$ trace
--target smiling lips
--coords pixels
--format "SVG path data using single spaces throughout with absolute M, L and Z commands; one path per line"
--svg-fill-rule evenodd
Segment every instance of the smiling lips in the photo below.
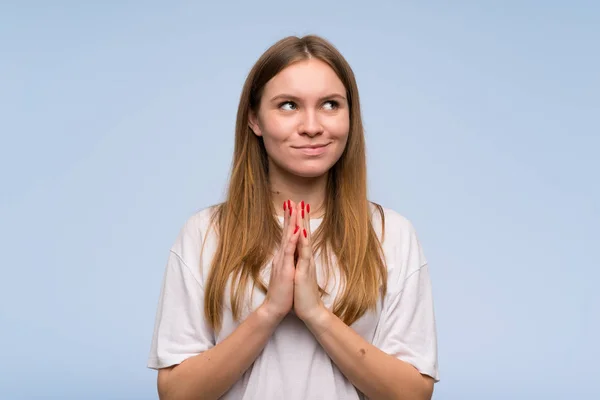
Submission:
M 313 156 L 323 154 L 326 150 L 326 149 L 329 144 L 325 144 L 320 144 L 310 145 L 295 147 L 294 148 L 299 151 L 306 155 Z

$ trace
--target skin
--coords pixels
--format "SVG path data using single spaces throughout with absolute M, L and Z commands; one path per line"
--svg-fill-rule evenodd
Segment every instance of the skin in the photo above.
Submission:
M 249 125 L 254 133 L 263 138 L 269 161 L 269 175 L 276 207 L 284 218 L 282 241 L 273 263 L 268 291 L 264 303 L 236 328 L 234 332 L 214 347 L 175 366 L 160 370 L 158 376 L 159 397 L 163 400 L 202 398 L 217 399 L 238 381 L 258 356 L 283 318 L 292 310 L 304 323 L 347 379 L 370 399 L 426 400 L 431 398 L 434 380 L 420 374 L 414 367 L 383 352 L 366 341 L 324 306 L 319 294 L 309 224 L 311 216 L 318 217 L 324 200 L 328 171 L 339 159 L 346 145 L 349 131 L 349 112 L 344 86 L 332 69 L 321 60 L 311 59 L 290 65 L 269 81 L 265 87 L 258 112 L 250 115 Z M 316 155 L 299 147 L 326 143 L 325 149 Z
M 287 278 L 293 273 L 293 311 L 304 322 L 347 378 L 357 387 L 371 398 L 418 399 L 430 399 L 433 389 L 433 379 L 420 374 L 414 367 L 383 352 L 367 342 L 324 306 L 319 293 L 312 247 L 309 221 L 311 217 L 306 208 L 306 204 L 323 204 L 328 171 L 339 159 L 346 145 L 349 133 L 350 119 L 345 87 L 332 69 L 325 63 L 315 58 L 290 65 L 267 83 L 257 115 L 251 115 L 250 126 L 255 134 L 263 138 L 269 161 L 269 175 L 275 195 L 275 204 L 281 204 L 285 197 L 294 199 L 296 220 L 292 223 L 299 227 L 299 236 L 293 235 L 290 240 L 296 244 L 298 259 L 294 270 L 282 264 L 281 269 Z M 287 312 L 290 296 L 281 296 L 281 308 L 267 295 L 266 303 L 277 315 Z M 304 153 L 297 147 L 315 143 L 327 143 L 326 151 L 316 156 Z M 290 281 L 276 283 L 289 288 Z M 284 224 L 290 224 L 286 216 Z
M 311 205 L 313 215 L 319 216 L 324 199 L 328 171 L 341 157 L 347 142 L 350 124 L 350 116 L 345 87 L 332 69 L 324 62 L 317 59 L 310 59 L 292 64 L 271 79 L 265 86 L 257 115 L 251 112 L 249 124 L 253 132 L 262 138 L 269 158 L 269 177 L 274 193 L 274 202 L 283 214 L 281 204 L 289 198 L 299 204 L 303 200 Z M 298 147 L 317 144 L 328 144 L 322 155 L 307 155 Z

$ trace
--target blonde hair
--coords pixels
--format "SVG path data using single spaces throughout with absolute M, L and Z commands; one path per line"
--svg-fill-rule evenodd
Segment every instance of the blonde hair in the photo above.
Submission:
M 268 177 L 268 160 L 262 138 L 255 135 L 249 127 L 249 111 L 257 112 L 264 87 L 269 80 L 292 63 L 314 57 L 325 62 L 332 68 L 345 86 L 350 110 L 350 128 L 346 147 L 337 163 L 328 172 L 327 191 L 324 205 L 325 213 L 319 228 L 313 233 L 315 253 L 322 252 L 324 260 L 330 260 L 333 253 L 343 286 L 335 299 L 333 312 L 349 326 L 367 311 L 375 307 L 380 295 L 384 295 L 387 288 L 387 274 L 380 242 L 371 222 L 371 208 L 367 196 L 366 151 L 357 84 L 352 69 L 338 50 L 331 43 L 318 36 L 311 35 L 303 37 L 287 37 L 274 44 L 261 56 L 251 70 L 243 86 L 237 114 L 232 168 L 226 200 L 217 206 L 213 218 L 219 239 L 205 287 L 204 311 L 207 320 L 214 330 L 221 328 L 225 291 L 231 278 L 230 300 L 233 316 L 238 321 L 250 282 L 266 294 L 267 289 L 259 274 L 281 241 L 282 231 L 274 209 Z M 384 220 L 382 207 L 376 204 L 383 227 Z

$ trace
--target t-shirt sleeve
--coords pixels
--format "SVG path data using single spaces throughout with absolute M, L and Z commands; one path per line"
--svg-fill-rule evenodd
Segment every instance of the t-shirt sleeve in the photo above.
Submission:
M 171 250 L 166 267 L 159 299 L 150 354 L 147 365 L 151 369 L 159 369 L 178 364 L 188 358 L 214 347 L 214 335 L 212 330 L 205 321 L 203 308 L 204 294 L 203 287 L 187 265 L 178 254 Z
M 400 260 L 396 260 L 397 264 L 388 278 L 388 292 L 383 301 L 381 318 L 375 335 L 374 344 L 383 351 L 413 366 L 422 374 L 431 376 L 435 381 L 439 381 L 436 326 L 434 312 L 432 290 L 428 264 L 413 230 L 410 235 Z

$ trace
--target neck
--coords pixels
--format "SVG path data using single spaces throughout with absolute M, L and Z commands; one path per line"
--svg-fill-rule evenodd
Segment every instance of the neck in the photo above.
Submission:
M 279 216 L 283 216 L 283 205 L 284 201 L 290 200 L 296 203 L 303 201 L 311 206 L 311 218 L 319 218 L 323 216 L 327 181 L 327 174 L 317 177 L 312 177 L 308 178 L 296 176 L 288 173 L 282 173 L 282 171 L 274 171 L 274 168 L 269 168 L 269 177 L 274 205 Z

